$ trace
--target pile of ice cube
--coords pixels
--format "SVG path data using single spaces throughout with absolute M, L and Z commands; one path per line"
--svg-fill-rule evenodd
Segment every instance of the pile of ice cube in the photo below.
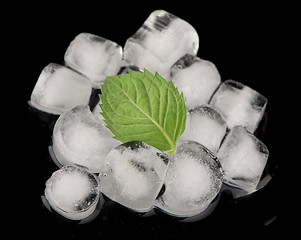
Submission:
M 244 84 L 231 80 L 221 82 L 220 74 L 213 63 L 196 56 L 199 45 L 198 34 L 189 23 L 163 10 L 159 10 L 152 13 L 137 32 L 126 41 L 124 48 L 109 40 L 89 33 L 81 33 L 71 42 L 64 55 L 64 65 L 51 63 L 44 68 L 32 92 L 30 105 L 39 110 L 49 113 L 60 115 L 54 126 L 52 141 L 51 155 L 60 168 L 46 183 L 45 196 L 52 208 L 69 219 L 82 219 L 91 214 L 102 194 L 115 201 L 137 212 L 146 212 L 155 208 L 174 216 L 183 217 L 194 216 L 203 212 L 217 197 L 224 183 L 244 190 L 248 193 L 255 192 L 268 159 L 268 148 L 253 134 L 262 118 L 267 104 L 267 99 L 257 92 Z M 176 152 L 171 157 L 142 142 L 121 143 L 113 139 L 111 132 L 107 129 L 99 112 L 101 111 L 98 105 L 92 109 L 89 105 L 92 89 L 99 89 L 106 76 L 127 73 L 128 68 L 140 71 L 145 68 L 154 73 L 157 72 L 175 85 L 184 94 L 187 110 L 186 129 L 178 143 Z

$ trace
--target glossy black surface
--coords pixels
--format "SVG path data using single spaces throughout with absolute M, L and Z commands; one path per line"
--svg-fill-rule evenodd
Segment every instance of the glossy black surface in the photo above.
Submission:
M 31 237 L 65 239 L 100 239 L 116 237 L 127 239 L 127 237 L 145 239 L 202 239 L 202 235 L 214 234 L 212 236 L 240 238 L 253 235 L 271 237 L 280 233 L 292 233 L 287 227 L 294 220 L 286 215 L 290 202 L 287 197 L 287 186 L 291 183 L 285 172 L 283 161 L 288 161 L 280 139 L 279 98 L 280 80 L 276 70 L 279 66 L 278 55 L 281 50 L 279 43 L 275 44 L 279 31 L 280 23 L 279 16 L 271 10 L 273 6 L 246 6 L 225 8 L 219 5 L 205 6 L 190 6 L 191 3 L 168 5 L 162 4 L 131 9 L 133 3 L 116 6 L 102 5 L 97 8 L 88 5 L 75 11 L 61 8 L 58 3 L 53 6 L 46 5 L 23 13 L 18 18 L 19 24 L 15 27 L 20 33 L 11 41 L 21 44 L 18 56 L 21 60 L 12 64 L 22 64 L 17 81 L 21 86 L 15 87 L 18 98 L 14 110 L 21 119 L 18 125 L 20 129 L 11 144 L 21 144 L 23 149 L 11 150 L 16 159 L 10 167 L 17 170 L 14 175 L 19 181 L 14 186 L 15 201 L 14 211 L 10 211 L 11 223 L 19 229 L 10 234 Z M 227 190 L 221 194 L 218 204 L 211 214 L 202 220 L 190 223 L 164 215 L 160 212 L 150 216 L 141 216 L 107 199 L 102 209 L 93 221 L 83 224 L 66 220 L 50 212 L 44 205 L 41 199 L 47 180 L 58 167 L 53 162 L 47 149 L 51 142 L 52 128 L 57 117 L 31 112 L 27 101 L 42 69 L 50 62 L 62 63 L 65 51 L 69 44 L 78 33 L 89 32 L 109 39 L 123 46 L 127 38 L 134 34 L 151 12 L 157 9 L 164 9 L 189 22 L 197 31 L 200 38 L 199 57 L 213 62 L 219 71 L 223 80 L 231 79 L 239 81 L 264 95 L 268 100 L 265 118 L 263 123 L 264 131 L 259 130 L 256 134 L 267 146 L 270 152 L 268 164 L 272 179 L 264 188 L 253 194 L 235 200 Z

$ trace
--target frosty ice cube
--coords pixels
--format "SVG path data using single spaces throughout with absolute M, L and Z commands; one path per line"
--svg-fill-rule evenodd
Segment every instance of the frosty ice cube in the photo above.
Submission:
M 224 176 L 224 182 L 230 185 L 246 190 L 247 192 L 251 192 L 255 191 L 267 161 L 269 152 L 266 146 L 258 139 L 254 135 L 248 131 L 244 127 L 236 126 L 229 132 L 222 144 L 219 150 L 217 155 L 221 163 L 223 169 L 225 173 Z
M 50 206 L 57 212 L 63 216 L 69 219 L 74 220 L 80 220 L 85 218 L 91 215 L 94 211 L 98 202 L 100 197 L 99 186 L 99 180 L 97 176 L 89 172 L 85 169 L 81 167 L 77 166 L 65 166 L 53 173 L 51 177 L 47 180 L 46 185 L 45 192 L 45 196 Z
M 207 105 L 202 105 L 188 111 L 185 130 L 181 137 L 181 140 L 188 140 L 195 141 L 202 144 L 206 147 L 211 151 L 216 154 L 221 142 L 224 137 L 226 133 L 227 127 L 225 122 L 223 118 L 219 112 L 211 106 Z
M 126 41 L 124 48 L 124 59 L 129 63 L 137 66 L 142 69 L 145 68 L 154 73 L 158 72 L 161 76 L 166 74 L 174 63 L 180 58 L 186 54 L 196 54 L 198 49 L 199 39 L 196 31 L 189 23 L 163 10 L 158 10 L 151 13 L 151 14 L 136 33 Z
M 153 147 L 141 142 L 130 142 L 121 145 L 110 151 L 101 169 L 100 175 L 99 175 L 101 183 L 101 192 L 118 203 L 138 212 L 146 212 L 152 209 L 155 200 L 161 190 L 168 165 L 168 159 L 166 155 Z
M 81 33 L 75 37 L 75 39 L 71 42 L 66 51 L 64 56 L 65 64 L 75 70 L 81 73 L 90 79 L 94 88 L 100 88 L 100 84 L 102 83 L 106 76 L 116 75 L 120 68 L 122 64 L 122 47 L 111 41 L 93 34 L 87 33 Z
M 76 164 L 87 167 L 90 171 L 95 173 L 100 171 L 101 164 L 108 152 L 115 147 L 120 144 L 120 142 L 112 138 L 112 134 L 101 122 L 101 120 L 96 118 L 90 111 L 88 106 L 81 105 L 66 112 L 60 116 L 55 124 L 53 132 L 53 151 L 58 161 L 63 165 L 71 165 Z
M 183 141 L 178 144 L 176 152 L 170 156 L 170 162 L 164 183 L 165 187 L 165 191 L 162 196 L 159 197 L 156 203 L 156 206 L 165 212 L 171 215 L 181 217 L 186 217 L 193 216 L 198 214 L 207 208 L 220 191 L 222 184 L 222 171 L 219 163 L 215 156 L 206 148 L 202 145 L 196 142 L 190 141 Z
M 89 82 L 85 77 L 70 69 L 58 64 L 54 63 L 50 63 L 43 69 L 40 75 L 31 95 L 31 99 L 30 104 L 34 107 L 45 112 L 56 114 L 61 114 L 66 111 L 78 105 L 83 104 L 88 104 L 92 89 L 92 88 Z
M 193 55 L 187 54 L 180 59 L 172 66 L 170 74 L 170 78 L 174 84 L 184 96 L 186 107 L 190 109 L 209 102 L 209 100 L 213 93 L 219 85 L 221 81 L 220 75 L 217 69 L 213 63 L 209 61 L 201 59 Z
M 224 117 L 229 129 L 237 125 L 246 127 L 249 131 L 253 133 L 256 129 L 259 123 L 263 116 L 267 103 L 267 99 L 263 96 L 254 90 L 247 86 L 241 83 L 232 80 L 228 80 L 223 82 L 215 93 L 209 103 L 218 110 Z

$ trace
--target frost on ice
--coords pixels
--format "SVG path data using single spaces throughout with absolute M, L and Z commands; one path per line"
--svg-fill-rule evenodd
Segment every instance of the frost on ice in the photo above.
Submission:
M 113 200 L 129 208 L 139 212 L 147 212 L 152 208 L 155 200 L 161 190 L 168 165 L 168 159 L 166 155 L 151 146 L 141 142 L 127 142 L 129 143 L 122 144 L 110 151 L 110 152 L 105 160 L 100 172 L 101 192 Z

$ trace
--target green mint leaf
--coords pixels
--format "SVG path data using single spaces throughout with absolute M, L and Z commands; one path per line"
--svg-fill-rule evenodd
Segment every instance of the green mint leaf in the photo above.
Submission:
M 108 129 L 116 136 L 113 137 L 123 143 L 136 140 L 144 142 L 162 151 L 169 151 L 171 155 L 176 149 L 176 145 L 179 138 L 185 129 L 186 117 L 186 109 L 184 101 L 183 94 L 180 94 L 171 81 L 168 82 L 157 73 L 154 75 L 145 69 L 143 73 L 129 70 L 129 74 L 119 75 L 106 78 L 101 88 L 102 95 L 100 95 L 101 101 L 100 107 Z

